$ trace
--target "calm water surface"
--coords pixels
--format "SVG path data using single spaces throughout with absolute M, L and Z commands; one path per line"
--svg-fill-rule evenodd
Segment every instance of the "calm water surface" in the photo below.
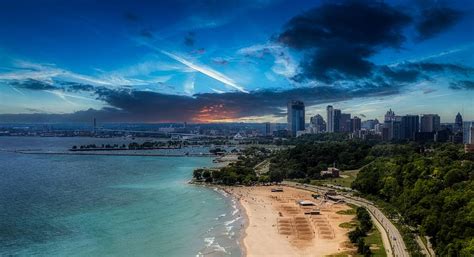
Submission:
M 222 256 L 241 256 L 238 244 L 239 232 L 242 222 L 234 201 L 211 189 L 186 184 L 191 177 L 193 168 L 212 165 L 211 158 L 193 157 L 100 156 L 58 155 L 20 154 L 11 151 L 17 149 L 65 149 L 70 146 L 97 142 L 114 143 L 123 139 L 59 138 L 0 137 L 0 256 Z

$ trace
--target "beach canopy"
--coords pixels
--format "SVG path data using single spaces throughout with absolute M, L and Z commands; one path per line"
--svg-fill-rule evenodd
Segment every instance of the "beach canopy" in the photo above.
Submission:
M 299 205 L 304 206 L 315 206 L 316 204 L 310 201 L 306 200 L 299 200 L 298 203 Z

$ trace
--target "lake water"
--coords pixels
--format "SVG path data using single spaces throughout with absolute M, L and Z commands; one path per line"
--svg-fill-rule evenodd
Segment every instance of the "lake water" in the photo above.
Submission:
M 241 252 L 238 243 L 242 221 L 234 201 L 211 189 L 187 184 L 194 168 L 213 165 L 212 159 L 203 157 L 105 156 L 19 154 L 11 151 L 22 149 L 62 150 L 75 145 L 91 143 L 113 143 L 124 139 L 0 137 L 0 256 L 206 256 L 240 256 Z

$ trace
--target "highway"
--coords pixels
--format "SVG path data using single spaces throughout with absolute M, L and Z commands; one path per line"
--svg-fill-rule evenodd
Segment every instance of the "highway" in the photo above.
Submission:
M 364 207 L 368 210 L 372 217 L 376 226 L 378 227 L 382 235 L 382 239 L 388 256 L 401 257 L 409 257 L 409 254 L 407 250 L 406 246 L 400 233 L 394 224 L 371 202 L 365 199 L 357 197 L 345 195 L 341 195 L 347 203 L 350 203 L 355 205 Z M 325 192 L 334 188 L 310 185 L 302 185 L 297 183 L 285 181 L 285 184 L 294 187 L 306 190 L 320 192 Z

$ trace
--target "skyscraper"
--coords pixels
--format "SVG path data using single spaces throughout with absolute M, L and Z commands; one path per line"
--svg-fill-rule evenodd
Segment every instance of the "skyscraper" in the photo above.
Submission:
M 420 131 L 423 132 L 435 132 L 440 130 L 440 119 L 439 115 L 435 114 L 424 114 L 421 118 Z
M 339 132 L 350 132 L 351 130 L 351 114 L 345 113 L 341 113 L 339 119 Z
M 266 122 L 265 125 L 265 136 L 268 136 L 272 135 L 271 124 L 270 122 Z
M 327 124 L 326 131 L 329 132 L 334 132 L 334 111 L 333 106 L 329 105 L 328 105 L 326 109 L 327 109 Z
M 397 140 L 401 139 L 402 132 L 401 125 L 401 118 L 400 116 L 396 116 L 394 112 L 391 109 L 385 114 L 384 119 L 384 128 L 383 132 L 385 133 L 383 137 L 385 141 L 386 140 Z
M 356 132 L 361 130 L 361 119 L 356 116 L 355 117 L 351 119 L 351 132 Z
M 340 126 L 341 114 L 341 110 L 337 109 L 334 109 L 333 113 L 334 131 L 332 132 L 340 132 Z
M 458 112 L 455 119 L 454 130 L 454 132 L 458 132 L 462 131 L 463 122 L 462 115 Z
M 387 111 L 384 117 L 384 122 L 387 121 L 391 121 L 395 119 L 395 115 L 394 110 L 393 112 L 390 108 L 389 111 Z
M 401 120 L 402 134 L 401 139 L 415 140 L 416 133 L 419 132 L 419 116 L 417 115 L 404 115 Z
M 470 145 L 474 144 L 474 126 L 471 126 L 469 130 L 469 133 L 468 144 L 472 144 Z
M 467 121 L 463 122 L 463 143 L 466 144 L 470 144 L 470 143 L 474 136 L 472 133 L 472 128 L 474 128 L 474 121 Z
M 310 118 L 310 125 L 311 133 L 320 133 L 325 131 L 326 129 L 326 123 L 321 115 L 318 114 Z
M 289 134 L 294 137 L 296 136 L 298 130 L 299 131 L 304 131 L 305 129 L 305 107 L 303 102 L 301 101 L 291 100 L 293 101 L 289 101 L 287 106 L 288 108 L 288 114 L 287 118 Z

